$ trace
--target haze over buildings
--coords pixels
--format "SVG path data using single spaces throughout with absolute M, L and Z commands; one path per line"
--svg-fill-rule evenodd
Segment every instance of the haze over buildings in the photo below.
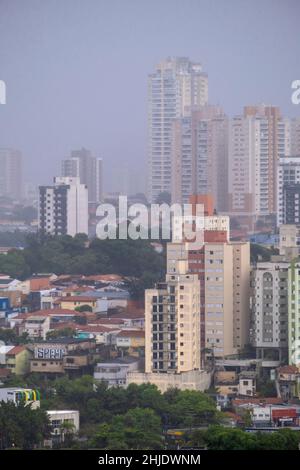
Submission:
M 86 3 L 76 0 L 66 0 L 59 2 L 19 1 L 1 0 L 0 5 L 0 48 L 1 78 L 7 84 L 7 104 L 0 106 L 0 147 L 19 149 L 23 153 L 25 180 L 39 184 L 51 184 L 52 175 L 60 175 L 60 163 L 73 149 L 85 147 L 103 158 L 105 165 L 105 191 L 117 191 L 122 180 L 116 171 L 123 162 L 131 169 L 136 168 L 140 178 L 146 179 L 147 153 L 147 76 L 155 70 L 156 64 L 168 57 L 189 57 L 191 62 L 200 62 L 209 79 L 209 103 L 221 105 L 228 117 L 240 114 L 243 105 L 265 102 L 279 107 L 283 116 L 299 116 L 299 109 L 291 103 L 291 83 L 299 74 L 296 46 L 300 41 L 298 23 L 300 5 L 297 0 L 281 2 L 270 0 L 250 2 L 231 1 L 190 0 L 188 4 L 171 0 L 149 2 L 137 0 L 90 1 Z M 167 173 L 162 187 L 167 184 Z

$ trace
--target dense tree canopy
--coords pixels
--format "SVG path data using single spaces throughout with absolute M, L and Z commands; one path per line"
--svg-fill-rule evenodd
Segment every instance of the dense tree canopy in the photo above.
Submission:
M 79 274 L 88 275 L 113 273 L 142 279 L 143 288 L 151 286 L 155 280 L 159 280 L 164 273 L 165 260 L 163 255 L 156 252 L 148 240 L 106 240 L 94 239 L 89 244 L 86 236 L 80 234 L 74 237 L 66 236 L 49 237 L 42 239 L 36 235 L 28 235 L 25 250 L 14 250 L 5 255 L 0 255 L 0 271 L 13 277 L 23 279 L 34 273 L 41 272 L 52 272 L 56 274 Z
M 30 406 L 27 406 L 21 403 L 16 405 L 12 402 L 8 402 L 6 403 L 2 401 L 0 404 L 0 449 L 4 449 L 14 447 L 24 449 L 31 449 L 40 446 L 45 438 L 49 437 L 50 425 L 46 412 L 40 409 L 32 410 Z
M 219 426 L 211 426 L 208 430 L 201 435 L 201 443 L 205 442 L 207 446 L 210 450 L 298 450 L 299 440 L 299 432 L 288 429 L 280 429 L 273 433 L 251 433 L 243 431 L 240 429 L 232 429 Z
M 221 425 L 224 416 L 217 411 L 214 401 L 205 393 L 190 390 L 182 391 L 173 388 L 162 394 L 153 384 L 136 385 L 131 383 L 127 388 L 109 388 L 103 383 L 95 383 L 92 376 L 88 376 L 72 379 L 65 377 L 56 380 L 42 381 L 39 375 L 31 374 L 26 379 L 18 377 L 10 379 L 10 385 L 39 388 L 41 392 L 41 410 L 35 414 L 29 407 L 25 410 L 23 406 L 16 407 L 12 404 L 5 404 L 0 412 L 0 431 L 5 430 L 0 436 L 1 447 L 10 447 L 13 443 L 16 447 L 29 448 L 37 446 L 47 434 L 48 429 L 43 410 L 52 409 L 77 409 L 80 413 L 80 436 L 85 438 L 79 441 L 70 439 L 68 445 L 74 448 L 124 449 L 159 449 L 164 447 L 168 441 L 163 441 L 165 430 L 172 428 L 181 429 L 183 433 L 179 445 L 205 448 L 213 450 L 289 450 L 298 449 L 299 432 L 286 429 L 277 430 L 273 433 L 250 433 L 238 428 L 229 428 Z M 22 431 L 26 429 L 26 438 Z

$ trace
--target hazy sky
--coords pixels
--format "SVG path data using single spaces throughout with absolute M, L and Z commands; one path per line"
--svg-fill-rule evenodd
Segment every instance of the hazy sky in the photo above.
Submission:
M 49 183 L 54 175 L 60 173 L 60 162 L 72 149 L 84 146 L 103 157 L 107 179 L 106 190 L 117 183 L 122 162 L 128 162 L 142 173 L 146 163 L 147 114 L 147 75 L 163 57 L 180 55 L 201 62 L 209 77 L 209 102 L 221 104 L 229 115 L 240 113 L 243 105 L 262 102 L 279 105 L 287 116 L 300 116 L 300 105 L 291 105 L 291 81 L 300 78 L 300 0 L 43 0 L 0 0 L 0 79 L 5 80 L 7 87 L 7 105 L 0 105 L 0 147 L 7 146 L 18 148 L 23 152 L 27 180 L 40 183 Z

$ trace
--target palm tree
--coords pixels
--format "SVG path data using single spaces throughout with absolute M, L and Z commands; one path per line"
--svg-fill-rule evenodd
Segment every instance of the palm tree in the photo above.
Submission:
M 73 436 L 74 436 L 75 432 L 75 427 L 74 423 L 70 421 L 64 420 L 60 427 L 61 435 L 61 442 L 70 441 Z

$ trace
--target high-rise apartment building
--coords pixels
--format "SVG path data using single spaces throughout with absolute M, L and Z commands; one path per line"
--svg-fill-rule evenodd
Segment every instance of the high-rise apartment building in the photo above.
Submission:
M 88 234 L 88 192 L 86 184 L 81 184 L 78 177 L 54 177 L 54 186 L 39 186 L 39 229 L 41 233 L 53 235 L 69 235 L 73 236 L 79 233 L 83 233 Z
M 290 153 L 290 133 L 289 122 L 281 117 L 279 108 L 272 106 L 245 106 L 244 115 L 235 117 L 231 122 L 229 128 L 228 180 L 229 204 L 229 213 L 236 216 L 257 217 L 275 214 L 277 210 L 277 171 L 279 160 Z
M 295 184 L 293 185 L 285 185 L 283 188 L 283 204 L 284 224 L 300 224 L 300 184 Z
M 84 148 L 72 151 L 70 157 L 62 161 L 62 177 L 80 177 L 80 183 L 87 185 L 89 196 L 89 202 L 101 202 L 103 198 L 103 164 L 102 159 L 93 156 L 90 150 Z
M 150 203 L 155 201 L 159 194 L 163 192 L 171 193 L 171 163 L 173 123 L 174 119 L 190 115 L 191 110 L 195 107 L 206 105 L 208 100 L 208 82 L 207 75 L 203 72 L 201 64 L 192 62 L 187 58 L 184 57 L 180 58 L 169 58 L 158 64 L 154 72 L 149 76 L 148 85 L 148 195 Z
M 277 225 L 286 224 L 295 224 L 299 223 L 299 212 L 300 208 L 299 205 L 300 183 L 300 155 L 298 156 L 293 156 L 281 158 L 278 165 L 277 192 L 277 205 L 278 209 L 277 214 Z
M 201 350 L 211 349 L 215 356 L 226 356 L 244 348 L 249 342 L 249 323 L 250 319 L 249 300 L 250 272 L 250 247 L 248 242 L 229 242 L 229 216 L 220 216 L 214 215 L 213 204 L 213 199 L 206 195 L 195 195 L 189 199 L 193 205 L 198 204 L 204 204 L 203 245 L 195 248 L 192 243 L 184 242 L 176 242 L 168 244 L 167 255 L 167 267 L 169 272 L 175 266 L 178 259 L 187 259 L 189 272 L 198 276 L 200 287 L 200 342 Z
M 221 357 L 236 353 L 244 348 L 246 344 L 249 344 L 249 323 L 250 319 L 249 302 L 250 256 L 250 250 L 249 243 L 235 242 L 227 243 L 206 243 L 204 254 L 205 312 L 205 347 L 213 350 L 214 356 Z
M 22 155 L 20 151 L 12 149 L 6 148 L 0 148 L 0 196 L 5 196 L 19 201 L 22 197 L 23 184 L 22 171 Z
M 228 120 L 219 106 L 203 106 L 193 110 L 189 116 L 176 119 L 173 123 L 172 150 L 172 163 L 171 167 L 172 171 L 172 203 L 187 203 L 191 194 L 212 194 L 216 202 L 216 209 L 223 212 L 226 208 L 228 188 L 227 186 L 228 174 L 227 156 L 228 154 Z
M 167 256 L 167 266 L 169 272 L 175 266 L 178 259 L 186 259 L 188 263 L 188 272 L 194 275 L 197 274 L 200 290 L 200 346 L 202 351 L 208 349 L 217 357 L 223 357 L 237 352 L 245 347 L 249 342 L 250 315 L 249 304 L 250 269 L 250 252 L 249 243 L 237 242 L 204 242 L 203 248 L 199 250 L 189 250 L 189 244 L 182 242 L 168 243 Z
M 288 333 L 289 355 L 289 364 L 293 365 L 300 366 L 300 263 L 296 262 L 292 262 L 289 268 L 288 275 L 288 291 L 289 295 L 288 306 Z
M 145 336 L 146 340 L 145 357 L 145 373 L 179 373 L 200 370 L 200 288 L 197 276 L 188 273 L 187 259 L 178 260 L 172 271 L 166 275 L 166 281 L 157 284 L 155 289 L 146 290 L 145 299 Z
M 287 358 L 288 344 L 288 272 L 290 263 L 287 261 L 274 261 L 267 262 L 258 262 L 251 272 L 251 343 L 256 349 L 256 354 L 257 358 L 278 360 L 282 361 Z

